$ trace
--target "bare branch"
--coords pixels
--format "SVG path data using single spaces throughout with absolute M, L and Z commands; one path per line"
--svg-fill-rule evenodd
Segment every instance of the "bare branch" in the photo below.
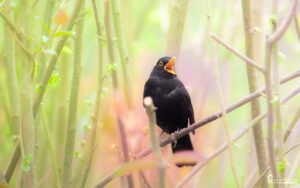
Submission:
M 159 161 L 159 169 L 158 167 L 159 177 L 160 187 L 163 188 L 164 186 L 164 178 L 165 174 L 164 173 L 164 166 L 162 156 L 160 149 L 158 137 L 156 133 L 156 127 L 155 129 L 156 123 L 156 118 L 155 111 L 156 107 L 154 106 L 153 101 L 151 97 L 146 97 L 144 100 L 144 106 L 145 106 L 149 121 L 149 126 L 151 141 L 152 147 Z
M 281 25 L 279 25 L 277 30 L 267 38 L 267 43 L 271 45 L 277 42 L 282 36 L 286 31 L 291 22 L 294 17 L 296 11 L 298 0 L 292 0 L 291 3 L 290 7 L 286 16 L 282 22 Z
M 210 37 L 213 39 L 218 43 L 225 47 L 227 49 L 231 52 L 237 56 L 249 65 L 253 67 L 254 68 L 255 68 L 262 73 L 266 72 L 265 71 L 264 68 L 263 68 L 259 65 L 253 60 L 240 52 L 231 47 L 229 44 L 223 41 L 213 33 L 212 34 L 211 32 Z

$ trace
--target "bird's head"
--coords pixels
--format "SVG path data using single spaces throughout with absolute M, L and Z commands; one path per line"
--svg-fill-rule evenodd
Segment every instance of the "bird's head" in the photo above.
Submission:
M 175 65 L 176 57 L 161 57 L 157 62 L 153 70 L 153 73 L 158 74 L 173 76 L 176 76 L 175 67 Z

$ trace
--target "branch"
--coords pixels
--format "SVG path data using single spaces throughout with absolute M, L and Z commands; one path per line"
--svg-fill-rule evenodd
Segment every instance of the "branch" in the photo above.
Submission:
M 111 2 L 113 14 L 112 13 L 113 18 L 114 28 L 117 38 L 117 43 L 119 54 L 119 55 L 121 62 L 121 67 L 124 85 L 124 91 L 126 98 L 127 106 L 131 109 L 133 105 L 132 102 L 132 98 L 130 94 L 131 90 L 131 85 L 127 68 L 129 60 L 129 56 L 128 51 L 123 32 L 121 20 L 119 1 L 117 0 L 111 0 Z
M 292 20 L 294 18 L 297 7 L 298 0 L 292 0 L 289 10 L 281 24 L 276 31 L 267 38 L 267 43 L 270 45 L 272 45 L 278 41 L 286 31 Z
M 295 16 L 294 20 L 296 32 L 298 39 L 299 41 L 300 39 L 300 28 L 297 15 L 296 13 Z
M 159 161 L 159 169 L 158 167 L 159 174 L 159 178 L 160 186 L 161 188 L 165 187 L 164 180 L 164 166 L 162 156 L 160 149 L 158 137 L 156 133 L 156 116 L 155 112 L 156 108 L 153 103 L 153 101 L 151 97 L 146 97 L 144 100 L 144 106 L 145 106 L 149 121 L 150 138 L 151 138 L 152 149 L 153 149 Z
M 189 2 L 189 0 L 172 0 L 170 4 L 170 21 L 168 31 L 166 54 L 179 57 L 181 46 L 185 25 L 186 18 Z
M 40 106 L 40 104 L 44 95 L 49 80 L 51 76 L 57 62 L 59 56 L 66 42 L 69 37 L 69 35 L 65 35 L 67 36 L 63 36 L 56 46 L 55 50 L 57 54 L 57 55 L 52 56 L 49 62 L 48 63 L 48 67 L 43 77 L 40 86 L 40 90 L 39 92 L 35 97 L 33 108 L 34 114 L 35 117 L 37 113 Z M 84 1 L 82 0 L 77 0 L 71 17 L 68 24 L 66 29 L 67 31 L 71 31 L 74 25 L 75 24 L 73 24 L 77 17 L 80 11 L 81 5 L 82 5 Z
M 287 140 L 292 130 L 295 126 L 297 122 L 300 117 L 300 108 L 298 108 L 294 116 L 293 117 L 293 118 L 284 134 L 284 142 Z
M 176 187 L 179 188 L 181 187 L 189 180 L 201 169 L 213 159 L 219 155 L 229 147 L 228 143 L 224 143 L 223 145 L 219 147 L 216 151 L 209 155 L 203 162 L 196 165 L 189 174 L 182 179 L 177 185 Z M 265 118 L 267 117 L 267 113 L 263 113 L 258 116 L 247 125 L 232 139 L 231 140 L 232 143 L 237 141 L 239 139 L 244 135 L 253 127 L 259 122 Z M 293 91 L 286 97 L 281 101 L 282 104 L 286 103 L 289 100 L 297 94 L 300 92 L 300 87 Z
M 76 37 L 74 45 L 74 60 L 72 80 L 71 90 L 69 102 L 68 125 L 67 130 L 67 134 L 65 146 L 65 150 L 63 172 L 62 187 L 71 187 L 72 172 L 73 166 L 73 156 L 76 138 L 77 116 L 79 87 L 80 85 L 81 72 L 82 50 L 82 44 L 83 38 L 82 40 L 84 24 L 84 19 L 80 19 L 76 26 Z M 84 0 L 83 4 L 79 10 L 79 12 L 83 12 L 84 8 Z
M 163 140 L 160 141 L 160 146 L 162 147 L 173 142 L 186 135 L 194 131 L 198 128 L 220 118 L 222 116 L 222 112 L 218 112 L 211 115 L 201 121 L 197 122 L 190 126 L 186 128 L 185 128 L 178 132 L 171 135 L 167 138 Z M 237 102 L 231 105 L 226 108 L 226 113 L 228 113 L 255 99 L 262 95 L 266 88 L 262 88 L 241 99 Z M 300 77 L 300 70 L 298 70 L 294 72 L 290 74 L 289 74 L 283 78 L 282 78 L 280 83 L 283 84 L 287 82 L 296 78 Z M 136 159 L 139 159 L 144 157 L 151 153 L 152 151 L 151 147 L 148 147 L 136 155 Z M 107 176 L 98 184 L 104 185 L 103 186 L 110 182 L 112 180 L 113 180 L 114 176 L 115 175 L 111 174 Z M 290 95 L 287 97 L 291 97 L 294 95 Z M 284 103 L 284 98 L 283 101 Z
M 262 19 L 262 13 L 261 15 L 262 10 L 259 10 L 257 15 L 254 15 L 253 15 L 252 10 L 251 4 L 256 2 L 249 0 L 242 0 L 243 22 L 244 27 L 245 45 L 245 50 L 247 57 L 253 58 L 259 63 L 262 59 L 262 53 L 256 53 L 256 51 L 260 51 L 261 46 L 258 44 L 262 43 L 262 39 L 257 37 L 255 42 L 254 32 L 253 34 L 254 29 L 253 16 L 255 17 L 257 21 Z M 265 142 L 263 136 L 262 122 L 260 122 L 255 126 L 253 128 L 253 133 L 256 153 L 256 157 L 258 164 L 260 174 L 264 174 L 263 173 L 267 166 L 267 160 L 266 155 Z M 246 66 L 247 70 L 248 83 L 249 91 L 252 92 L 256 91 L 258 88 L 256 74 L 256 72 L 254 68 L 250 66 Z M 258 116 L 261 112 L 260 104 L 258 100 L 253 100 L 251 103 L 251 118 L 253 119 Z M 267 187 L 267 177 L 263 176 L 262 180 L 259 182 L 261 187 Z M 261 27 L 261 23 L 254 23 L 259 27 Z M 265 68 L 264 71 L 265 73 Z
M 253 60 L 250 58 L 246 56 L 240 52 L 231 47 L 228 43 L 226 43 L 223 41 L 213 33 L 212 34 L 211 32 L 210 37 L 213 39 L 218 43 L 220 44 L 228 50 L 234 54 L 238 57 L 240 58 L 246 63 L 252 67 L 257 69 L 259 71 L 264 74 L 265 70 Z
M 11 161 L 9 161 L 9 164 L 5 172 L 5 176 L 6 182 L 8 182 L 9 183 L 13 174 L 13 173 L 16 168 L 19 158 L 21 154 L 21 152 L 20 143 L 18 142 L 15 149 L 13 154 L 11 158 Z
M 91 132 L 90 145 L 88 153 L 88 157 L 86 166 L 84 170 L 81 186 L 83 188 L 86 186 L 86 182 L 87 182 L 90 171 L 93 161 L 96 145 L 97 128 L 98 124 L 99 116 L 101 101 L 101 97 L 103 85 L 103 79 L 104 81 L 103 74 L 103 52 L 102 41 L 100 37 L 98 36 L 102 36 L 103 32 L 102 28 L 97 11 L 96 0 L 92 0 L 93 11 L 94 13 L 94 18 L 96 23 L 98 43 L 98 82 L 95 105 L 92 117 L 92 128 Z
M 11 29 L 11 31 L 12 29 L 15 34 L 16 32 L 16 35 L 19 39 L 20 40 L 22 41 L 24 37 L 23 33 L 19 31 L 12 21 L 10 21 L 10 19 L 1 11 L 0 10 L 0 15 L 6 23 Z

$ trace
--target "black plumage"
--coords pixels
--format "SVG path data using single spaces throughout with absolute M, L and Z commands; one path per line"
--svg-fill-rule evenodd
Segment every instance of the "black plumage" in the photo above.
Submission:
M 149 78 L 145 84 L 143 98 L 150 96 L 153 100 L 154 104 L 156 107 L 156 113 L 157 125 L 166 133 L 170 134 L 183 128 L 187 127 L 189 123 L 192 124 L 194 123 L 194 114 L 192 105 L 190 97 L 186 89 L 181 81 L 177 78 L 175 70 L 174 65 L 176 58 L 166 57 L 161 57 L 157 62 L 153 69 Z M 193 148 L 189 134 L 177 140 L 177 143 L 172 143 L 172 149 L 173 153 L 180 151 L 189 150 L 193 150 Z M 178 166 L 189 165 L 193 165 L 196 163 L 186 163 L 182 164 L 175 164 Z

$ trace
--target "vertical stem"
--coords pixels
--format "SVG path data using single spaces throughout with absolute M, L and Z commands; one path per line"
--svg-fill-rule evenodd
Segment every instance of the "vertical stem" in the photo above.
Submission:
M 87 187 L 86 186 L 86 185 L 92 164 L 96 146 L 96 142 L 97 130 L 98 120 L 100 109 L 101 96 L 103 83 L 103 52 L 102 41 L 101 36 L 103 35 L 102 26 L 99 19 L 96 3 L 96 0 L 92 0 L 94 16 L 96 24 L 98 40 L 98 79 L 97 92 L 96 97 L 95 106 L 92 119 L 92 128 L 90 141 L 90 145 L 88 153 L 88 158 L 86 167 L 84 172 L 83 177 L 81 184 L 81 188 Z
M 244 26 L 246 54 L 249 58 L 254 59 L 254 46 L 253 33 L 254 29 L 253 24 L 251 12 L 251 1 L 249 0 L 242 0 L 243 18 L 244 22 Z M 252 128 L 253 132 L 257 157 L 260 175 L 261 173 L 262 175 L 267 167 L 267 163 L 265 147 L 261 122 L 259 122 Z M 250 92 L 252 92 L 258 89 L 257 84 L 256 77 L 256 73 L 254 69 L 248 65 L 247 66 L 247 71 L 249 87 Z M 251 113 L 252 119 L 253 119 L 259 115 L 261 110 L 260 111 L 259 101 L 256 99 L 251 102 Z M 260 187 L 268 187 L 267 178 L 265 174 L 261 179 L 260 183 Z M 261 57 L 256 57 L 257 60 L 261 59 Z M 258 42 L 260 41 L 255 41 Z
M 104 2 L 105 12 L 104 18 L 106 34 L 107 36 L 108 53 L 110 61 L 109 61 L 112 66 L 111 73 L 113 85 L 114 90 L 118 89 L 119 88 L 118 84 L 117 73 L 115 68 L 116 62 L 116 56 L 115 51 L 113 45 L 113 36 L 111 24 L 111 19 L 110 6 L 110 2 L 109 0 L 105 0 Z
M 82 48 L 83 23 L 84 19 L 85 18 L 81 18 L 81 20 L 77 23 L 76 28 L 76 35 L 75 44 L 74 59 L 73 74 L 71 90 L 69 108 L 68 120 L 67 137 L 65 147 L 64 167 L 63 170 L 63 188 L 72 187 L 72 183 L 71 180 L 72 176 L 72 172 L 73 156 L 76 138 L 77 115 L 78 95 L 80 82 L 81 70 Z M 81 13 L 83 9 L 84 11 L 84 0 L 83 2 L 83 3 L 80 10 Z
M 132 109 L 132 101 L 130 93 L 131 89 L 131 86 L 127 67 L 129 64 L 129 56 L 127 46 L 125 40 L 124 33 L 123 35 L 124 29 L 123 31 L 122 27 L 119 2 L 118 0 L 111 0 L 112 9 L 113 13 L 113 18 L 114 28 L 117 38 L 117 43 L 119 55 L 120 56 L 122 72 L 124 84 L 124 90 L 128 107 Z
M 13 39 L 12 31 L 10 30 L 9 26 L 5 26 L 4 28 L 3 26 L 5 38 L 4 36 L 5 49 L 6 59 L 5 57 L 6 63 L 8 76 L 7 80 L 9 81 L 8 88 L 9 86 L 9 91 L 11 111 L 13 121 L 12 129 L 14 133 L 17 133 L 20 126 L 21 119 L 20 114 L 21 108 L 20 101 L 19 88 L 18 84 L 16 68 L 15 53 L 15 47 Z M 8 2 L 7 1 L 6 6 L 8 6 Z
M 159 161 L 159 168 L 158 166 L 159 176 L 160 188 L 166 187 L 165 186 L 164 179 L 165 175 L 164 172 L 164 168 L 163 161 L 158 138 L 156 131 L 156 120 L 155 109 L 156 109 L 153 103 L 153 101 L 151 97 L 147 97 L 144 99 L 144 103 L 148 117 L 149 121 L 149 129 L 151 140 L 152 147 Z
M 116 56 L 114 48 L 113 39 L 113 33 L 111 25 L 111 18 L 110 7 L 111 5 L 109 0 L 105 0 L 104 3 L 105 12 L 104 19 L 107 38 L 108 53 L 111 65 L 113 65 L 113 68 L 116 63 Z M 127 140 L 123 122 L 122 121 L 118 114 L 116 118 L 119 132 L 119 136 L 122 149 L 123 157 L 124 162 L 130 161 L 129 160 L 129 154 Z M 116 71 L 114 67 L 111 71 L 112 80 L 113 82 L 113 86 L 114 100 L 118 102 L 118 97 L 117 95 L 119 88 Z M 134 187 L 132 175 L 130 174 L 125 178 L 127 178 L 128 188 Z
M 171 0 L 171 4 L 169 30 L 168 28 L 167 44 L 166 53 L 171 56 L 179 56 L 183 37 L 184 29 L 189 2 L 189 0 Z
M 273 134 L 274 126 L 273 128 L 274 122 L 274 113 L 272 103 L 271 104 L 273 97 L 272 90 L 271 71 L 271 61 L 272 49 L 272 45 L 271 45 L 267 43 L 266 45 L 265 62 L 265 68 L 266 72 L 265 77 L 266 93 L 267 99 L 267 112 L 268 132 L 268 139 L 269 161 L 271 168 L 273 178 L 276 179 L 278 178 L 278 174 L 277 172 L 275 155 L 274 146 L 274 141 Z M 278 187 L 280 185 L 276 184 L 275 183 L 274 187 Z
M 275 118 L 274 126 L 276 126 L 275 129 L 276 136 L 278 143 L 278 155 L 279 163 L 281 163 L 281 165 L 285 166 L 284 153 L 284 141 L 283 134 L 284 130 L 282 122 L 281 108 L 280 99 L 280 75 L 279 71 L 278 54 L 278 48 L 277 44 L 274 44 L 273 49 L 272 55 L 273 59 L 273 66 L 274 64 L 273 71 L 274 85 L 273 89 L 275 98 L 276 96 L 276 101 L 274 102 Z M 278 0 L 273 0 L 273 8 L 272 12 L 273 15 L 277 15 L 278 9 Z M 275 32 L 277 28 L 277 20 L 273 18 L 272 23 L 272 31 Z M 279 172 L 280 178 L 284 178 L 285 170 L 284 168 L 281 168 Z

